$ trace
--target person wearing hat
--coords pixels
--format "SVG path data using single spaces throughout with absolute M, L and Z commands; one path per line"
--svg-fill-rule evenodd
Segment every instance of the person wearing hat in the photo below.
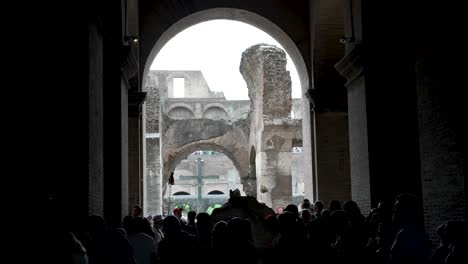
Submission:
M 157 246 L 164 237 L 164 233 L 163 235 L 162 228 L 163 216 L 160 214 L 156 215 L 155 215 L 152 220 L 153 220 L 153 231 L 155 235 L 155 240 Z

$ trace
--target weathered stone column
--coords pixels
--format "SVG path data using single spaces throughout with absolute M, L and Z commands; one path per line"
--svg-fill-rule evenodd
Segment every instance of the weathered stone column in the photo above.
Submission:
M 145 141 L 146 161 L 144 185 L 144 213 L 153 215 L 162 213 L 161 175 L 160 144 L 159 130 L 160 118 L 160 101 L 161 89 L 168 91 L 164 87 L 160 87 L 160 83 L 155 75 L 150 75 L 150 80 L 147 89 L 147 99 L 145 105 Z
M 285 206 L 292 202 L 291 174 L 292 142 L 292 134 L 289 128 L 293 121 L 288 117 L 292 107 L 291 90 L 291 81 L 289 73 L 286 69 L 286 53 L 273 45 L 259 44 L 248 48 L 242 55 L 240 70 L 247 84 L 251 101 L 251 119 L 250 142 L 257 149 L 255 160 L 257 183 L 257 199 L 275 209 L 279 206 Z
M 128 201 L 129 211 L 130 212 L 133 205 L 137 204 L 142 206 L 143 200 L 142 201 L 143 195 L 143 172 L 141 159 L 143 159 L 142 142 L 142 120 L 141 107 L 147 93 L 137 92 L 129 93 L 128 102 L 129 102 L 128 111 L 128 120 L 129 124 L 128 128 L 129 168 L 129 185 L 128 189 L 129 193 Z

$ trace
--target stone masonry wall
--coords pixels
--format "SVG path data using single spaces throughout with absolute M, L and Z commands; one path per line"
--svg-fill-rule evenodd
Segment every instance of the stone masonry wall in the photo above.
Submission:
M 290 117 L 292 103 L 291 92 L 291 81 L 289 73 L 286 69 L 286 56 L 284 51 L 274 46 L 265 44 L 258 44 L 247 49 L 243 52 L 240 65 L 240 71 L 248 86 L 251 103 L 251 125 L 250 142 L 256 147 L 256 156 L 257 196 L 258 200 L 273 208 L 286 205 L 292 202 L 292 181 L 291 177 L 292 141 L 297 136 L 290 128 L 293 122 Z
M 89 33 L 90 48 L 89 61 L 89 119 L 89 159 L 88 163 L 89 183 L 88 187 L 89 191 L 88 198 L 89 214 L 96 214 L 103 215 L 103 205 L 104 201 L 103 188 L 104 184 L 103 181 L 104 177 L 103 170 L 103 89 L 102 91 L 103 83 L 103 55 L 102 57 L 103 40 L 96 24 L 90 24 Z
M 464 176 L 464 167 L 462 154 L 457 149 L 456 135 L 449 122 L 448 102 L 440 98 L 449 98 L 449 96 L 442 94 L 447 92 L 438 81 L 439 76 L 433 62 L 425 61 L 422 63 L 418 64 L 417 71 L 419 77 L 417 85 L 419 114 L 421 166 L 424 214 L 426 230 L 434 243 L 439 240 L 436 231 L 437 226 L 449 220 L 453 220 L 466 221 L 466 196 L 464 188 L 466 180 Z
M 161 168 L 160 163 L 160 139 L 156 137 L 146 137 L 146 180 L 145 178 L 146 186 L 146 194 L 144 204 L 145 207 L 144 210 L 147 214 L 155 215 L 161 213 L 162 204 L 161 203 L 161 181 L 160 172 Z
M 351 189 L 350 174 L 348 134 L 348 117 L 347 113 L 333 112 L 327 113 L 318 113 L 316 117 L 317 141 L 317 149 L 318 199 L 323 201 L 326 206 L 328 206 L 329 201 L 334 199 L 339 200 L 342 204 L 346 201 L 351 199 Z

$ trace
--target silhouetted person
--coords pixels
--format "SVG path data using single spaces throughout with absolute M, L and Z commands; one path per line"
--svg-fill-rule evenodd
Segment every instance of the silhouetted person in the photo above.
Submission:
M 274 259 L 280 263 L 289 263 L 287 262 L 295 263 L 299 261 L 303 257 L 297 252 L 302 252 L 302 250 L 305 245 L 305 241 L 299 231 L 297 227 L 297 222 L 298 218 L 292 213 L 287 210 L 278 216 L 278 225 L 280 234 L 274 244 Z
M 410 194 L 401 194 L 397 196 L 394 206 L 393 220 L 397 231 L 394 242 L 391 248 L 391 263 L 409 263 L 420 264 L 429 262 L 431 249 L 431 244 L 424 230 L 422 223 L 422 207 L 417 196 Z
M 320 217 L 323 209 L 324 207 L 324 205 L 322 201 L 318 200 L 314 203 L 314 212 L 316 217 Z
M 342 210 L 340 202 L 337 200 L 331 200 L 329 203 L 329 209 L 332 213 L 333 212 L 337 210 Z
M 466 222 L 454 221 L 448 221 L 446 225 L 446 232 L 447 238 L 449 245 L 449 251 L 448 255 L 446 259 L 446 264 L 451 264 L 468 263 L 468 226 Z
M 251 264 L 257 264 L 257 256 L 255 247 L 253 243 L 251 226 L 250 225 L 250 221 L 236 217 L 234 217 L 227 222 L 227 237 L 229 252 L 230 250 L 229 256 L 226 260 L 227 263 L 232 264 L 244 263 Z
M 113 230 L 109 231 L 107 236 L 106 243 L 107 250 L 106 257 L 106 263 L 121 264 L 135 264 L 137 263 L 134 256 L 134 252 L 132 246 L 126 236 L 122 232 L 123 229 L 119 230 L 118 228 Z
M 361 261 L 364 257 L 364 250 L 367 243 L 367 232 L 365 223 L 365 219 L 362 215 L 355 201 L 348 201 L 343 204 L 345 222 L 337 236 L 334 246 L 335 253 L 338 253 L 338 262 L 347 261 L 354 263 Z
M 143 212 L 142 208 L 138 205 L 134 205 L 132 208 L 132 216 L 135 217 L 142 217 L 142 212 Z
M 90 264 L 99 263 L 104 263 L 106 256 L 106 231 L 106 225 L 103 218 L 98 215 L 91 215 L 87 218 L 84 236 L 82 241 L 84 245 L 87 250 L 89 262 Z
M 187 215 L 187 225 L 186 223 L 183 227 L 183 231 L 184 230 L 190 234 L 197 236 L 197 230 L 195 220 L 197 215 L 195 211 L 189 211 Z
M 157 249 L 156 244 L 153 238 L 146 233 L 147 229 L 146 225 L 149 224 L 146 218 L 138 217 L 134 217 L 130 222 L 128 228 L 128 240 L 132 247 L 135 260 L 139 264 L 148 264 L 157 262 Z
M 164 218 L 163 223 L 163 227 L 164 237 L 161 241 L 159 245 L 159 262 L 162 264 L 185 264 L 193 262 L 196 260 L 196 236 L 191 235 L 184 231 L 182 231 L 180 222 L 178 218 L 170 215 Z
M 302 203 L 301 204 L 301 209 L 310 209 L 308 210 L 313 211 L 313 208 L 311 207 L 311 203 L 309 199 L 303 199 Z
M 158 214 L 153 217 L 153 231 L 155 235 L 155 242 L 157 246 L 158 246 L 160 242 L 163 238 L 164 236 L 163 232 L 162 227 L 163 216 L 160 214 Z
M 450 244 L 448 238 L 447 239 L 446 227 L 446 223 L 439 225 L 437 229 L 437 233 L 439 238 L 439 244 L 437 248 L 435 250 L 433 255 L 432 256 L 431 260 L 431 264 L 445 264 L 445 261 L 448 255 L 450 250 L 449 248 Z
M 197 215 L 197 219 L 196 228 L 198 236 L 198 240 L 200 248 L 211 248 L 211 232 L 212 226 L 210 216 L 207 212 L 202 212 Z

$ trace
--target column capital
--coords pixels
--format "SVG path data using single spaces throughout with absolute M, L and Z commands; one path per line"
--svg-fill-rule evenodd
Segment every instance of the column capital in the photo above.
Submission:
M 356 44 L 350 49 L 342 59 L 335 64 L 335 68 L 338 72 L 341 75 L 347 79 L 345 86 L 348 86 L 352 81 L 364 73 L 364 65 L 362 57 L 362 44 Z
M 146 99 L 147 92 L 130 92 L 128 95 L 128 113 L 131 114 L 135 114 L 139 115 L 141 112 L 141 107 L 144 102 Z

